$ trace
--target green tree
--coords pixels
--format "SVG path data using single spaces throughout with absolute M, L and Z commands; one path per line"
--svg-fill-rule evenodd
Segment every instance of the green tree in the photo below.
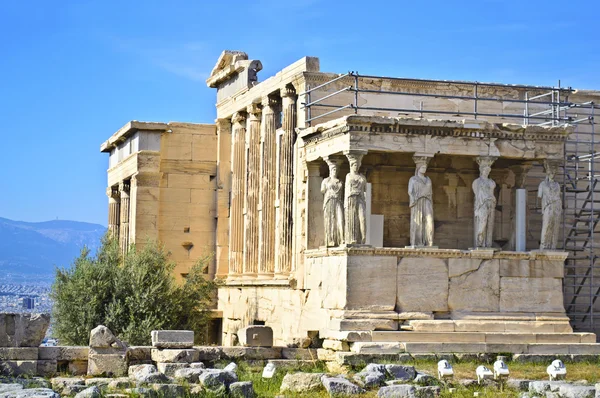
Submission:
M 54 302 L 53 313 L 54 330 L 61 343 L 87 346 L 90 330 L 100 324 L 105 325 L 123 340 L 133 345 L 150 344 L 150 331 L 157 329 L 183 329 L 194 330 L 197 338 L 202 339 L 208 324 L 211 303 L 218 283 L 206 279 L 204 271 L 211 259 L 210 255 L 201 259 L 190 271 L 184 283 L 179 285 L 173 276 L 174 263 L 169 260 L 167 251 L 154 242 L 148 242 L 138 251 L 133 245 L 126 255 L 122 256 L 117 241 L 106 235 L 96 255 L 92 257 L 85 247 L 70 268 L 57 269 L 51 296 Z

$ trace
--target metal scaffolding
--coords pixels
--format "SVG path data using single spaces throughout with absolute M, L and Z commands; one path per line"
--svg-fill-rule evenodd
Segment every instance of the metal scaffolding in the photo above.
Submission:
M 600 143 L 595 136 L 595 113 L 598 107 L 594 102 L 576 103 L 568 101 L 574 89 L 562 87 L 559 80 L 557 87 L 551 87 L 424 79 L 396 78 L 362 75 L 355 72 L 349 72 L 303 92 L 307 126 L 329 116 L 380 112 L 387 112 L 399 116 L 422 117 L 432 115 L 496 119 L 526 125 L 555 126 L 574 125 L 575 129 L 566 142 L 562 178 L 563 200 L 563 249 L 570 253 L 566 262 L 563 286 L 565 307 L 575 331 L 593 332 L 600 335 L 600 303 L 596 301 L 600 295 L 600 265 L 595 261 L 599 258 L 596 229 L 600 220 L 600 185 L 598 181 L 600 174 Z M 400 107 L 396 108 L 364 106 L 359 105 L 360 96 L 368 94 L 461 100 L 473 103 L 469 110 L 450 111 L 425 107 L 423 99 L 417 108 Z M 376 79 L 426 83 L 437 83 L 453 85 L 470 95 L 454 95 L 420 92 L 406 92 L 361 88 L 361 81 Z M 479 104 L 490 101 L 495 102 L 512 103 L 523 108 L 522 113 L 499 113 L 481 112 Z M 523 99 L 481 96 L 479 91 L 483 87 L 498 87 L 517 90 L 524 92 Z M 349 92 L 353 94 L 351 103 L 340 104 L 339 97 Z M 352 83 L 329 92 L 333 83 L 337 88 L 342 84 Z

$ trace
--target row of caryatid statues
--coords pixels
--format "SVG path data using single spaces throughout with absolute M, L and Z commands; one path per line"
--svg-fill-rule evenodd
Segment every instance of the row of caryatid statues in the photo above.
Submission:
M 343 189 L 344 184 L 336 177 L 342 159 L 330 157 L 325 158 L 330 174 L 322 182 L 321 191 L 324 195 L 324 205 L 325 244 L 329 247 L 336 247 L 344 244 L 364 244 L 366 240 L 366 178 L 358 172 L 360 168 L 363 153 L 346 153 L 350 167 L 345 183 L 347 189 Z M 430 178 L 425 175 L 430 157 L 422 156 L 413 156 L 416 166 L 415 175 L 409 179 L 408 190 L 411 213 L 410 222 L 410 247 L 433 247 L 434 225 L 432 186 Z M 479 166 L 480 176 L 471 184 L 475 197 L 474 212 L 474 232 L 475 248 L 492 248 L 496 201 L 494 192 L 496 184 L 489 176 L 495 157 L 482 156 L 475 158 Z M 556 163 L 545 161 L 546 177 L 539 185 L 538 196 L 542 201 L 543 219 L 540 250 L 556 249 L 562 215 L 562 206 L 560 185 L 554 179 L 556 172 Z

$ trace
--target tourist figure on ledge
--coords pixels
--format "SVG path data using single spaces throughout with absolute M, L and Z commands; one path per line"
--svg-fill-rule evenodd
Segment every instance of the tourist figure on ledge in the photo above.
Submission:
M 542 198 L 542 211 L 543 217 L 540 250 L 556 250 L 559 233 L 559 229 L 562 217 L 562 205 L 560 184 L 554 180 L 557 166 L 556 162 L 546 161 L 544 165 L 546 170 L 546 178 L 540 184 L 538 190 L 538 198 Z
M 496 184 L 492 179 L 488 178 L 491 171 L 491 166 L 495 159 L 491 157 L 479 157 L 475 159 L 479 165 L 480 173 L 480 177 L 473 182 L 472 187 L 475 196 L 474 217 L 475 223 L 474 227 L 475 231 L 475 248 L 492 248 L 496 201 L 494 191 Z
M 410 244 L 414 247 L 433 246 L 434 223 L 432 197 L 432 184 L 430 178 L 424 174 L 427 169 L 427 165 L 430 158 L 422 156 L 413 157 L 416 164 L 415 176 L 411 177 L 408 184 L 409 204 L 411 210 L 410 229 Z
M 366 240 L 366 178 L 362 175 L 358 173 L 360 167 L 363 154 L 350 152 L 346 154 L 349 161 L 350 171 L 346 176 L 345 185 L 345 198 L 344 202 L 345 224 L 345 244 L 365 244 Z
M 325 246 L 330 247 L 338 247 L 343 243 L 344 237 L 344 223 L 343 200 L 343 183 L 337 177 L 337 173 L 340 160 L 327 157 L 323 160 L 329 165 L 329 176 L 323 180 L 321 187 L 321 193 L 324 194 L 324 201 L 323 205 L 325 234 Z

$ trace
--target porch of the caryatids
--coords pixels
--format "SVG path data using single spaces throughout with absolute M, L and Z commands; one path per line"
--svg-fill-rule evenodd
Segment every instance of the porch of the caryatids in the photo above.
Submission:
M 279 194 L 277 212 L 278 210 L 277 218 L 278 222 L 276 240 L 277 253 L 275 274 L 285 277 L 288 275 L 292 268 L 293 216 L 294 175 L 293 174 L 295 131 L 297 121 L 296 114 L 296 92 L 293 86 L 289 85 L 279 91 L 282 99 L 282 129 L 283 133 L 279 141 Z
M 257 104 L 253 104 L 247 107 L 248 116 L 247 121 L 246 146 L 246 164 L 247 174 L 245 194 L 244 241 L 244 255 L 243 272 L 248 276 L 256 276 L 258 271 L 259 253 L 259 227 L 258 208 L 260 196 L 260 159 L 261 111 L 261 107 Z
M 244 234 L 244 206 L 245 198 L 246 152 L 245 138 L 246 138 L 246 112 L 236 112 L 232 118 L 232 162 L 231 166 L 232 172 L 231 210 L 230 219 L 230 240 L 229 276 L 231 277 L 239 275 L 243 273 Z

